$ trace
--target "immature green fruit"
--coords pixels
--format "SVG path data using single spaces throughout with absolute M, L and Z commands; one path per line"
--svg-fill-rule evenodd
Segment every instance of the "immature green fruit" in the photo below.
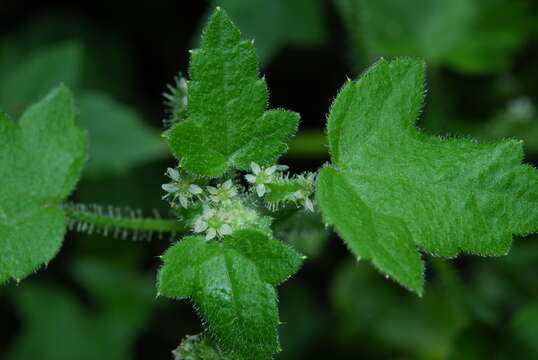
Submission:
M 60 86 L 39 102 L 28 109 L 22 116 L 19 123 L 15 123 L 4 114 L 0 112 L 0 192 L 0 279 L 0 283 L 12 278 L 18 280 L 30 274 L 43 264 L 47 264 L 56 254 L 60 247 L 65 233 L 66 221 L 64 212 L 55 205 L 64 200 L 75 187 L 85 161 L 87 143 L 86 132 L 78 128 L 75 123 L 76 114 L 72 96 L 65 87 Z
M 287 150 L 286 140 L 296 132 L 299 117 L 297 113 L 281 110 L 266 111 L 268 96 L 266 81 L 258 76 L 256 52 L 252 41 L 241 41 L 240 32 L 222 10 L 217 9 L 203 33 L 201 48 L 192 51 L 187 111 L 188 119 L 175 125 L 165 134 L 172 151 L 181 161 L 181 166 L 191 173 L 214 177 L 221 175 L 227 171 L 230 166 L 244 170 L 248 169 L 252 161 L 262 165 L 270 163 Z
M 378 269 L 419 294 L 422 292 L 424 267 L 417 246 L 432 254 L 446 257 L 455 257 L 459 251 L 490 256 L 508 254 L 513 234 L 527 234 L 538 229 L 538 173 L 531 165 L 521 164 L 523 154 L 521 142 L 512 140 L 483 144 L 465 139 L 444 139 L 423 134 L 414 125 L 423 105 L 425 65 L 422 61 L 402 58 L 392 61 L 381 60 L 362 75 L 359 80 L 347 83 L 333 103 L 327 123 L 330 149 L 333 164 L 322 169 L 319 178 L 316 198 L 326 222 L 332 224 L 354 254 L 359 257 L 370 259 Z

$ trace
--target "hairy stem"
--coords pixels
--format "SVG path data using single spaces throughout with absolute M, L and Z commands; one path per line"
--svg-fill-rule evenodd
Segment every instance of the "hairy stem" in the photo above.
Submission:
M 148 238 L 155 232 L 161 233 L 165 232 L 170 233 L 182 233 L 188 230 L 186 224 L 174 219 L 161 219 L 157 212 L 153 217 L 142 217 L 140 210 L 125 209 L 110 207 L 104 207 L 96 205 L 74 204 L 63 204 L 62 208 L 65 213 L 71 222 L 73 228 L 79 231 L 92 233 L 94 229 L 104 235 L 112 234 L 116 236 L 121 235 L 125 238 L 128 234 L 132 234 L 137 240 L 140 233 L 146 233 Z

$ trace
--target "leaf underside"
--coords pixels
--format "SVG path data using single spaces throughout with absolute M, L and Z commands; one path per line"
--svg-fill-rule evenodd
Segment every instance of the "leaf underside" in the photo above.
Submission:
M 333 164 L 322 169 L 319 179 L 316 197 L 326 222 L 333 224 L 352 252 L 358 257 L 370 259 L 379 270 L 417 293 L 422 293 L 424 266 L 417 247 L 437 256 L 454 257 L 459 251 L 488 256 L 508 254 L 513 234 L 526 234 L 536 230 L 538 223 L 538 186 L 538 174 L 531 165 L 522 164 L 523 154 L 521 142 L 513 140 L 482 144 L 467 139 L 443 138 L 423 134 L 414 126 L 423 105 L 425 64 L 415 59 L 400 58 L 393 61 L 380 60 L 357 80 L 346 84 L 332 105 L 327 124 L 330 150 Z
M 86 133 L 75 125 L 75 109 L 71 95 L 65 87 L 60 86 L 39 102 L 28 109 L 23 115 L 18 123 L 13 122 L 6 114 L 0 113 L 0 198 L 0 206 L 3 210 L 0 219 L 0 283 L 12 278 L 18 280 L 28 275 L 41 265 L 46 264 L 55 256 L 63 240 L 66 222 L 65 215 L 56 205 L 67 197 L 75 186 L 85 161 L 87 140 Z
M 163 256 L 164 264 L 159 273 L 159 292 L 167 296 L 182 298 L 191 297 L 195 303 L 200 314 L 207 323 L 208 329 L 223 352 L 235 359 L 272 359 L 272 354 L 280 351 L 276 329 L 279 322 L 275 291 L 274 287 L 288 278 L 296 271 L 302 262 L 301 257 L 293 250 L 279 241 L 269 238 L 263 233 L 253 230 L 239 230 L 224 239 L 222 243 L 208 242 L 202 237 L 187 237 L 170 248 Z
M 299 114 L 281 109 L 266 111 L 268 96 L 267 86 L 264 78 L 259 78 L 256 53 L 253 43 L 241 40 L 239 31 L 222 10 L 218 9 L 212 17 L 202 36 L 201 49 L 192 50 L 187 112 L 188 119 L 176 125 L 166 133 L 166 137 L 175 156 L 181 159 L 181 165 L 190 172 L 207 176 L 219 176 L 226 172 L 230 166 L 245 170 L 249 168 L 251 162 L 267 164 L 274 160 L 287 149 L 286 140 L 295 133 L 298 123 Z

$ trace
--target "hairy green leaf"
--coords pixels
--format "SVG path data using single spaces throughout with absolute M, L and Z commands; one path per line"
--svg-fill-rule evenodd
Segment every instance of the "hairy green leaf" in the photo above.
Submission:
M 398 59 L 390 62 L 382 60 L 372 67 L 358 80 L 346 84 L 333 104 L 328 120 L 328 136 L 333 165 L 322 169 L 318 183 L 317 200 L 326 222 L 333 224 L 355 256 L 371 259 L 378 269 L 418 293 L 422 292 L 424 267 L 416 247 L 443 257 L 455 257 L 459 251 L 490 256 L 508 254 L 513 234 L 526 234 L 538 228 L 538 174 L 532 166 L 521 164 L 523 154 L 521 142 L 511 140 L 494 143 L 481 144 L 465 139 L 446 139 L 422 134 L 414 125 L 422 107 L 424 90 L 424 62 L 412 59 Z
M 0 218 L 0 283 L 12 278 L 19 280 L 28 275 L 40 265 L 48 263 L 55 255 L 59 249 L 64 236 L 66 221 L 63 211 L 55 206 L 69 195 L 75 186 L 86 158 L 86 133 L 75 125 L 75 109 L 70 92 L 65 87 L 60 86 L 39 102 L 28 109 L 17 124 L 9 119 L 7 115 L 0 113 L 0 198 L 0 205 L 3 214 Z
M 191 80 L 188 89 L 188 119 L 176 125 L 165 134 L 175 156 L 181 159 L 181 166 L 193 173 L 209 176 L 218 176 L 227 171 L 230 165 L 245 170 L 249 168 L 252 161 L 262 165 L 270 163 L 288 148 L 284 141 L 295 133 L 298 123 L 298 114 L 283 110 L 275 110 L 265 111 L 268 99 L 266 80 L 258 78 L 256 53 L 252 42 L 241 41 L 240 32 L 222 10 L 217 9 L 203 33 L 201 47 L 192 52 L 190 71 Z
M 167 296 L 183 298 L 191 297 L 197 306 L 201 315 L 208 325 L 208 329 L 223 352 L 234 358 L 243 359 L 271 359 L 273 354 L 279 351 L 276 327 L 279 323 L 277 310 L 275 286 L 284 281 L 296 271 L 302 262 L 301 257 L 293 250 L 277 240 L 271 239 L 261 232 L 250 230 L 239 230 L 224 239 L 222 243 L 208 242 L 203 237 L 187 237 L 170 248 L 163 256 L 164 265 L 159 274 L 159 292 Z

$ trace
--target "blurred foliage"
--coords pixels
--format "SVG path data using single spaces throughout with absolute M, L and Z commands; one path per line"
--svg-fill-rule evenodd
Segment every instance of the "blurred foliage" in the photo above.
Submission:
M 538 298 L 538 285 L 534 276 L 538 263 L 538 244 L 534 238 L 517 242 L 509 257 L 494 260 L 484 259 L 473 261 L 460 272 L 455 271 L 451 263 L 434 258 L 431 264 L 435 272 L 432 283 L 422 299 L 387 281 L 380 281 L 381 276 L 366 264 L 348 262 L 343 264 L 335 275 L 331 292 L 333 308 L 339 315 L 336 341 L 341 341 L 343 346 L 357 348 L 365 347 L 371 357 L 411 355 L 413 359 L 483 359 L 487 358 L 502 359 L 532 359 L 538 337 L 536 329 L 538 309 L 533 301 Z M 498 347 L 491 347 L 492 343 L 498 343 Z
M 105 92 L 113 92 L 115 86 L 120 85 L 121 89 L 128 88 L 129 80 L 119 84 L 107 74 L 122 74 L 124 65 L 113 60 L 108 64 L 101 63 L 110 57 L 102 57 L 104 50 L 121 49 L 121 44 L 116 47 L 109 41 L 87 42 L 75 37 L 77 33 L 81 34 L 85 27 L 70 20 L 62 18 L 42 19 L 32 24 L 15 38 L 9 37 L 0 44 L 0 108 L 14 116 L 18 116 L 30 104 L 40 98 L 59 83 L 63 83 L 74 91 L 79 109 L 81 126 L 90 131 L 90 150 L 89 161 L 85 169 L 85 175 L 95 177 L 119 174 L 134 166 L 164 157 L 169 153 L 158 131 L 146 125 L 141 115 L 133 109 L 118 102 Z M 71 31 L 73 36 L 70 40 L 64 40 L 60 34 Z M 89 34 L 99 34 L 87 29 Z M 88 89 L 101 88 L 102 91 Z M 92 50 L 96 43 L 98 49 Z M 60 42 L 52 41 L 61 38 Z M 122 137 L 117 135 L 123 131 Z
M 78 105 L 80 114 L 79 125 L 88 130 L 90 135 L 90 141 L 89 158 L 86 169 L 91 175 L 111 175 L 124 173 L 130 168 L 138 164 L 150 162 L 169 153 L 163 140 L 158 135 L 156 131 L 145 124 L 140 115 L 129 107 L 118 102 L 102 92 L 86 91 L 79 96 Z
M 337 0 L 337 4 L 351 34 L 353 49 L 358 57 L 367 55 L 369 59 L 379 56 L 416 56 L 425 58 L 429 65 L 446 65 L 464 73 L 475 74 L 489 73 L 504 69 L 511 64 L 513 54 L 522 47 L 530 36 L 535 35 L 538 25 L 529 10 L 529 3 L 509 0 L 418 0 L 406 1 L 384 0 Z
M 325 247 L 329 232 L 325 227 L 322 221 L 320 214 L 301 210 L 292 209 L 273 223 L 273 230 L 276 237 L 285 241 L 302 254 L 306 255 L 309 258 L 314 259 L 320 256 Z
M 73 276 L 81 285 L 88 296 L 92 306 L 85 305 L 77 294 L 61 286 L 40 281 L 28 281 L 18 287 L 13 293 L 14 304 L 24 321 L 22 331 L 6 359 L 86 359 L 90 360 L 101 359 L 133 359 L 132 345 L 137 334 L 148 321 L 153 301 L 152 280 L 148 276 L 140 277 L 131 270 L 106 263 L 99 259 L 80 257 L 73 266 Z
M 279 291 L 279 302 L 281 306 L 281 320 L 283 324 L 278 328 L 281 341 L 282 353 L 278 355 L 278 359 L 287 359 L 291 360 L 296 359 L 305 358 L 314 343 L 319 339 L 325 338 L 327 330 L 332 328 L 329 317 L 322 306 L 318 303 L 315 291 L 304 284 L 297 282 L 284 285 Z
M 396 357 L 407 353 L 416 359 L 440 359 L 446 356 L 452 341 L 460 329 L 464 327 L 467 321 L 465 312 L 461 308 L 451 292 L 435 284 L 429 285 L 423 299 L 400 288 L 392 282 L 380 281 L 381 277 L 369 264 L 343 263 L 333 281 L 331 293 L 333 308 L 340 317 L 336 328 L 338 332 L 337 341 L 341 341 L 344 345 L 358 349 L 362 347 L 367 348 L 371 356 L 390 355 Z
M 79 84 L 82 55 L 82 49 L 80 44 L 76 42 L 67 42 L 37 51 L 30 56 L 26 56 L 8 61 L 0 69 L 0 103 L 4 111 L 16 118 L 31 104 L 41 98 L 60 83 L 66 84 L 71 88 L 77 88 Z M 12 53 L 12 49 L 6 46 L 2 51 L 8 53 Z
M 262 67 L 268 64 L 275 55 L 287 45 L 306 47 L 322 45 L 327 39 L 327 34 L 324 16 L 324 5 L 322 0 L 212 0 L 211 4 L 208 9 L 208 15 L 217 6 L 223 7 L 241 31 L 243 39 L 254 39 L 257 52 Z M 198 42 L 199 35 L 197 34 L 194 42 Z

